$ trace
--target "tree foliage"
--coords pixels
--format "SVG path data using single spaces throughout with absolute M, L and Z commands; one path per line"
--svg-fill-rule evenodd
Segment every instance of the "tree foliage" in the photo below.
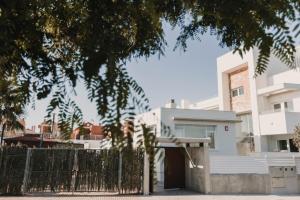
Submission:
M 51 100 L 47 110 L 49 118 L 54 110 L 58 109 L 59 124 L 63 132 L 69 133 L 74 124 L 82 124 L 82 112 L 72 98 L 76 93 L 75 88 L 79 81 L 83 81 L 91 101 L 96 102 L 98 114 L 103 118 L 108 132 L 114 133 L 113 138 L 118 137 L 122 119 L 132 119 L 137 107 L 145 111 L 149 110 L 148 101 L 143 90 L 131 76 L 126 71 L 125 64 L 131 59 L 150 56 L 154 54 L 163 54 L 166 46 L 164 31 L 162 27 L 163 21 L 180 28 L 181 32 L 178 37 L 176 47 L 187 48 L 187 39 L 201 39 L 201 35 L 207 32 L 217 37 L 221 46 L 227 46 L 242 54 L 256 45 L 260 52 L 256 70 L 259 75 L 266 69 L 271 51 L 290 67 L 294 67 L 295 39 L 300 34 L 299 19 L 300 4 L 299 0 L 278 0 L 274 1 L 260 0 L 168 0 L 164 1 L 156 0 L 143 1 L 139 0 L 128 1 L 124 0 L 51 0 L 46 1 L 34 0 L 1 0 L 0 5 L 0 65 L 1 81 L 7 81 L 12 79 L 23 88 L 21 105 L 50 96 Z M 293 30 L 289 30 L 288 21 L 296 24 Z
M 5 79 L 0 79 L 0 125 L 2 126 L 1 135 L 1 142 L 0 144 L 1 146 L 5 130 L 18 129 L 24 128 L 22 124 L 20 122 L 19 124 L 19 119 L 24 113 L 25 103 L 24 105 L 23 99 L 24 91 L 25 91 L 22 85 L 18 85 L 13 79 L 3 80 Z
M 293 141 L 294 145 L 298 148 L 300 149 L 300 125 L 297 125 L 294 130 Z

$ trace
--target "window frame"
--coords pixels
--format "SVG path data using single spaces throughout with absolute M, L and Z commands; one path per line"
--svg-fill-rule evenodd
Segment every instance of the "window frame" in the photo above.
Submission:
M 283 139 L 284 140 L 277 140 L 278 151 L 280 152 L 283 151 L 288 151 L 289 150 L 288 145 L 288 141 Z M 286 149 L 282 149 L 280 148 L 284 146 L 284 144 L 282 144 L 280 143 L 285 143 L 285 148 Z
M 241 86 L 236 88 L 231 89 L 231 97 L 235 97 L 242 96 L 245 94 L 244 87 L 245 86 Z
M 280 112 L 282 110 L 281 105 L 281 103 L 274 103 L 273 106 L 273 111 L 276 112 Z M 278 106 L 278 108 L 277 108 L 274 106 Z
M 213 150 L 217 149 L 216 148 L 216 141 L 215 141 L 217 130 L 217 125 L 208 125 L 190 124 L 175 124 L 175 126 L 174 126 L 176 137 L 177 135 L 177 134 L 176 130 L 179 129 L 183 130 L 182 133 L 182 137 L 188 137 L 190 136 L 186 136 L 186 128 L 187 126 L 200 127 L 205 128 L 205 138 L 211 138 L 211 143 L 209 144 L 209 148 Z M 213 137 L 210 137 L 210 135 L 211 133 Z M 212 129 L 210 131 L 210 128 L 214 128 Z M 200 136 L 199 138 L 201 138 Z M 213 141 L 213 145 L 212 143 Z

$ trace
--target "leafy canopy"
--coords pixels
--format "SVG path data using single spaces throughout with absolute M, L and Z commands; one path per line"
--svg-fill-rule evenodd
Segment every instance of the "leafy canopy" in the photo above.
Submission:
M 96 102 L 98 114 L 104 119 L 103 124 L 109 124 L 109 130 L 119 130 L 121 118 L 132 119 L 135 109 L 149 110 L 148 101 L 142 89 L 127 72 L 124 66 L 128 60 L 133 58 L 148 57 L 154 54 L 163 54 L 166 46 L 164 31 L 161 23 L 166 22 L 181 29 L 176 46 L 186 49 L 188 39 L 201 39 L 201 35 L 207 32 L 217 37 L 221 46 L 228 46 L 241 54 L 255 46 L 259 47 L 260 54 L 257 63 L 257 74 L 262 73 L 266 68 L 271 51 L 290 67 L 294 67 L 295 38 L 300 35 L 300 4 L 299 0 L 177 0 L 51 0 L 44 1 L 36 0 L 1 0 L 0 5 L 0 65 L 1 81 L 16 80 L 23 89 L 22 93 L 23 97 L 22 104 L 26 104 L 35 100 L 51 96 L 51 101 L 48 107 L 48 118 L 55 109 L 59 110 L 59 123 L 64 132 L 69 133 L 74 123 L 78 124 L 82 123 L 82 112 L 72 99 L 78 81 L 83 81 L 91 101 Z M 292 31 L 288 28 L 288 22 L 296 24 Z
M 294 128 L 293 141 L 294 145 L 298 148 L 300 149 L 300 125 L 298 125 Z

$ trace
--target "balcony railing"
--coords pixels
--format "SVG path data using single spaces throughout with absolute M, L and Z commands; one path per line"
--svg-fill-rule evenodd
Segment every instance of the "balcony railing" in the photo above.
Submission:
M 264 135 L 288 134 L 289 134 L 293 133 L 295 126 L 299 124 L 300 122 L 300 112 L 291 112 L 283 110 L 284 111 L 272 112 L 264 112 L 259 115 L 260 122 L 260 126 L 261 134 Z

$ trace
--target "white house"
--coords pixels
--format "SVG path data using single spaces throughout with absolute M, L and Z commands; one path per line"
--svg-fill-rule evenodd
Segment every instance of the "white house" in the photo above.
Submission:
M 170 137 L 170 135 L 177 138 L 211 138 L 210 147 L 210 152 L 213 154 L 228 154 L 232 155 L 237 153 L 235 143 L 236 127 L 236 123 L 240 123 L 234 112 L 225 111 L 194 109 L 186 109 L 177 106 L 173 99 L 172 102 L 168 104 L 164 107 L 158 108 L 146 113 L 144 113 L 136 117 L 137 123 L 143 123 L 152 128 L 158 138 L 163 137 Z
M 189 184 L 193 177 L 193 173 L 199 173 L 197 181 L 202 181 L 206 178 L 198 178 L 209 174 L 209 171 L 203 174 L 205 170 L 195 171 L 192 166 L 187 167 L 185 163 L 189 161 L 191 166 L 195 159 L 199 159 L 198 157 L 192 158 L 194 155 L 189 153 L 191 147 L 201 148 L 205 144 L 202 142 L 198 142 L 210 138 L 208 154 L 213 155 L 236 155 L 237 153 L 235 142 L 236 128 L 236 123 L 241 122 L 236 117 L 235 112 L 214 110 L 188 109 L 177 106 L 173 99 L 171 102 L 164 107 L 158 108 L 146 113 L 144 113 L 136 117 L 136 124 L 144 123 L 152 129 L 156 136 L 159 142 L 157 148 L 161 149 L 156 159 L 156 169 L 157 183 L 154 190 L 157 191 L 170 188 L 188 188 L 193 186 L 196 184 Z M 205 189 L 201 189 L 204 183 L 200 183 L 196 191 L 206 191 Z M 171 137 L 176 139 L 172 141 L 167 140 Z M 202 163 L 209 163 L 205 161 L 201 158 Z M 196 151 L 202 152 L 198 148 Z M 208 169 L 207 166 L 203 168 Z M 179 142 L 179 144 L 174 143 Z
M 185 107 L 190 108 L 211 110 L 234 111 L 242 122 L 238 126 L 236 138 L 240 154 L 248 153 L 254 140 L 255 152 L 295 152 L 299 150 L 293 144 L 291 139 L 294 127 L 300 122 L 300 73 L 299 69 L 292 70 L 272 55 L 266 72 L 261 75 L 255 76 L 256 61 L 259 55 L 258 50 L 254 48 L 248 52 L 241 59 L 240 55 L 230 52 L 218 58 L 217 57 L 218 97 L 192 104 L 184 104 Z M 299 62 L 300 47 L 297 47 L 296 61 L 299 67 Z

